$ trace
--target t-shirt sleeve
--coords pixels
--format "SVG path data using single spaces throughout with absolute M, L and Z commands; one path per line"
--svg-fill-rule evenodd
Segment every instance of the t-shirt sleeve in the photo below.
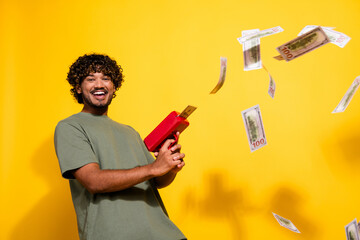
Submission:
M 155 160 L 154 158 L 148 150 L 147 147 L 146 147 L 144 142 L 142 142 L 143 150 L 145 153 L 147 159 L 149 163 L 151 163 L 155 161 Z
M 91 146 L 90 142 L 85 133 L 83 129 L 79 126 L 72 124 L 64 122 L 60 122 L 56 127 L 55 131 L 54 140 L 55 148 L 61 171 L 62 177 L 69 179 L 75 179 L 71 172 L 87 164 L 92 163 L 98 163 L 98 161 Z
M 149 164 L 154 162 L 155 160 L 154 158 L 147 148 L 143 140 L 140 135 L 135 129 L 130 126 L 129 126 L 135 133 L 137 137 L 138 141 L 141 146 L 142 150 L 143 151 L 145 156 L 146 156 L 147 161 Z
M 140 143 L 143 151 L 149 164 L 154 162 L 155 160 L 154 158 L 149 151 L 146 146 L 143 140 L 139 134 L 138 132 L 137 132 Z

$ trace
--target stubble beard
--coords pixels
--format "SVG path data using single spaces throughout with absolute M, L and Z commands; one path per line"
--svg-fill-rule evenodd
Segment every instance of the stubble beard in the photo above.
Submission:
M 85 106 L 85 104 L 88 105 L 90 107 L 94 108 L 98 110 L 100 110 L 107 109 L 110 104 L 111 104 L 113 97 L 114 96 L 109 97 L 109 98 L 106 103 L 102 104 L 95 104 L 91 101 L 90 97 L 87 97 L 83 95 L 83 101 Z

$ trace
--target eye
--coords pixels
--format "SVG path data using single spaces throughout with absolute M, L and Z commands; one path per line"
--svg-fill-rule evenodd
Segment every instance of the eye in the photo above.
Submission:
M 108 77 L 104 77 L 103 80 L 105 81 L 109 81 L 111 79 Z
M 94 81 L 96 79 L 94 78 L 87 78 L 87 81 Z

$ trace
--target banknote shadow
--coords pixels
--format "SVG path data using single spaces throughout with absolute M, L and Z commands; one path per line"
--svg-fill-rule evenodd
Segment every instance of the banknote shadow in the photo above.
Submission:
M 344 157 L 344 161 L 345 159 L 348 164 L 349 162 L 349 166 L 354 167 L 354 164 L 356 167 L 360 167 L 360 132 L 356 133 L 352 133 L 352 135 L 348 135 L 343 138 L 339 140 L 338 144 Z
M 359 168 L 360 164 L 360 131 L 355 129 L 358 129 L 355 125 L 353 130 L 348 132 L 344 131 L 338 134 L 336 139 L 334 139 L 330 142 L 325 143 L 324 148 L 324 152 L 327 153 L 327 156 L 332 156 L 337 155 L 336 152 L 340 153 L 341 155 L 335 158 L 329 158 L 334 161 L 343 162 L 347 163 L 350 167 L 354 167 L 354 165 Z
M 242 188 L 234 187 L 228 183 L 228 176 L 223 172 L 217 170 L 205 174 L 204 177 L 205 184 L 201 184 L 204 186 L 205 190 L 204 194 L 200 195 L 193 189 L 188 189 L 185 194 L 183 200 L 183 209 L 186 214 L 194 214 L 200 216 L 203 218 L 209 218 L 223 223 L 227 223 L 230 229 L 231 229 L 232 239 L 236 240 L 241 239 L 246 239 L 245 234 L 246 234 L 243 228 L 244 224 L 243 218 L 245 214 L 244 213 L 250 209 L 246 205 Z
M 345 174 L 343 173 L 351 172 L 355 169 L 360 168 L 360 130 L 357 125 L 353 124 L 346 124 L 346 127 L 343 126 L 337 130 L 336 130 L 323 141 L 321 147 L 322 147 L 322 151 L 331 170 L 334 175 L 344 177 L 353 177 L 353 174 Z M 348 127 L 354 125 L 353 129 Z M 348 129 L 350 130 L 343 130 Z
M 48 186 L 49 191 L 43 198 L 39 200 L 31 210 L 18 222 L 10 236 L 10 240 L 37 239 L 78 239 L 76 220 L 75 212 L 71 200 L 70 191 L 67 180 L 62 179 L 59 168 L 53 144 L 53 138 L 49 137 L 35 152 L 32 158 L 32 170 L 45 181 Z M 22 196 L 25 201 L 26 196 Z
M 270 200 L 268 212 L 268 219 L 273 222 L 274 227 L 280 227 L 280 226 L 272 214 L 273 212 L 281 216 L 290 220 L 298 229 L 301 233 L 302 239 L 319 239 L 320 232 L 315 223 L 311 220 L 311 216 L 306 215 L 303 210 L 303 206 L 306 200 L 305 193 L 298 191 L 293 190 L 295 189 L 284 185 L 285 186 L 280 186 L 275 190 L 273 195 Z M 286 231 L 290 239 L 299 237 L 298 234 L 284 228 L 284 231 Z

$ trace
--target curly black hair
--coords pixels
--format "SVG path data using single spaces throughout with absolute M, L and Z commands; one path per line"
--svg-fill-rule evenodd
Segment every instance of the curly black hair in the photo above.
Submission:
M 117 64 L 115 60 L 111 59 L 109 56 L 100 54 L 88 54 L 90 55 L 85 54 L 77 59 L 70 67 L 67 76 L 67 80 L 72 87 L 70 91 L 71 93 L 79 103 L 83 103 L 82 94 L 77 94 L 76 87 L 81 84 L 84 79 L 91 73 L 102 73 L 105 75 L 110 77 L 114 85 L 116 92 L 121 86 L 123 81 L 124 76 L 122 75 L 123 70 L 120 65 Z M 113 99 L 116 95 L 114 92 Z

